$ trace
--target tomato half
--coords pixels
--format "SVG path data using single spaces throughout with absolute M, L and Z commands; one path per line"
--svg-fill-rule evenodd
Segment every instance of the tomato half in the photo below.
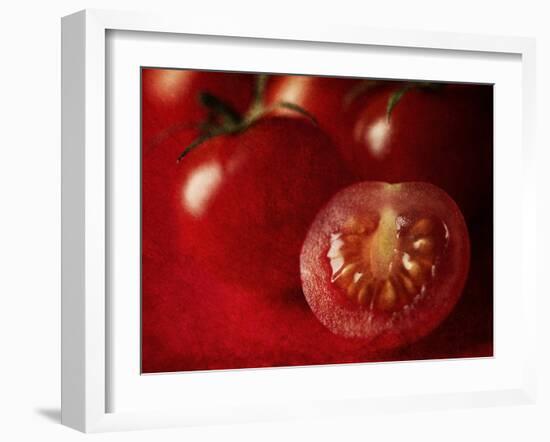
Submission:
M 313 312 L 322 323 L 335 334 L 349 338 L 360 338 L 373 350 L 393 348 L 412 342 L 426 335 L 446 318 L 461 295 L 469 269 L 470 249 L 468 232 L 461 212 L 452 199 L 442 190 L 428 183 L 411 182 L 391 185 L 379 182 L 356 183 L 336 194 L 317 216 L 308 233 L 301 252 L 301 275 L 304 294 Z
M 348 174 L 343 163 L 329 138 L 309 121 L 282 117 L 263 118 L 242 132 L 212 138 L 187 155 L 180 163 L 173 204 L 176 209 L 182 250 L 189 252 L 218 279 L 252 288 L 259 292 L 278 292 L 300 286 L 299 259 L 301 245 L 310 224 L 319 209 L 331 196 L 348 182 Z

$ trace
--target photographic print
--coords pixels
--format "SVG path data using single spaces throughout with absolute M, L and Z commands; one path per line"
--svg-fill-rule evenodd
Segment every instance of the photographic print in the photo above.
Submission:
M 493 85 L 295 75 L 236 73 L 150 67 L 141 69 L 141 365 L 143 374 L 187 371 L 479 357 L 493 357 Z

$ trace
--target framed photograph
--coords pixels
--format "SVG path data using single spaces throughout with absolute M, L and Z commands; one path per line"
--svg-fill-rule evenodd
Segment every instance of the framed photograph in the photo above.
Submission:
M 532 403 L 536 394 L 534 346 L 536 305 L 535 266 L 528 263 L 535 255 L 533 151 L 534 73 L 534 40 L 519 38 L 341 28 L 316 25 L 303 29 L 281 29 L 265 23 L 215 23 L 199 19 L 182 24 L 167 17 L 95 10 L 79 12 L 62 20 L 63 79 L 62 236 L 62 423 L 85 432 L 265 420 L 324 415 L 367 414 L 373 412 Z M 524 177 L 522 188 L 508 178 L 519 175 Z

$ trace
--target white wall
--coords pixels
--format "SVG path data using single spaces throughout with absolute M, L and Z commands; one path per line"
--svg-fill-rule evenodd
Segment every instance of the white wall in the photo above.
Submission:
M 60 17 L 85 7 L 139 10 L 167 9 L 183 16 L 199 11 L 220 15 L 229 14 L 266 15 L 282 23 L 293 22 L 329 21 L 388 28 L 401 28 L 534 36 L 538 39 L 539 147 L 550 150 L 547 126 L 550 116 L 548 107 L 550 68 L 550 33 L 543 1 L 510 2 L 467 0 L 446 3 L 424 0 L 375 2 L 339 0 L 335 2 L 280 0 L 274 2 L 237 0 L 204 2 L 123 0 L 102 0 L 45 2 L 21 0 L 3 4 L 0 19 L 2 69 L 0 73 L 0 274 L 0 440 L 81 440 L 85 436 L 59 426 L 60 290 L 60 192 Z M 548 340 L 541 337 L 541 387 L 541 406 L 379 416 L 362 419 L 341 419 L 325 422 L 316 421 L 289 423 L 101 435 L 96 440 L 220 440 L 279 440 L 283 439 L 332 440 L 460 440 L 548 440 L 550 432 L 544 422 L 550 416 L 549 361 Z M 538 163 L 541 187 L 548 174 L 545 165 L 550 165 L 548 152 Z M 540 226 L 548 225 L 548 204 L 539 221 Z M 541 316 L 550 311 L 548 300 L 541 300 Z M 541 336 L 550 337 L 549 326 L 541 324 Z M 544 236 L 548 247 L 548 233 L 540 232 Z M 543 255 L 539 250 L 541 266 Z

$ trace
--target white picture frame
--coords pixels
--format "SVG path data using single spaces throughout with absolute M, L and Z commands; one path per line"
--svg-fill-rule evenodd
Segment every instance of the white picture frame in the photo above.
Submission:
M 362 414 L 377 410 L 392 411 L 533 403 L 536 396 L 536 361 L 534 344 L 537 297 L 534 270 L 537 266 L 528 264 L 535 257 L 535 180 L 533 170 L 534 147 L 535 41 L 527 38 L 363 29 L 315 24 L 297 28 L 281 27 L 267 22 L 213 22 L 205 18 L 195 17 L 191 20 L 146 14 L 92 10 L 87 10 L 62 18 L 62 362 L 62 423 L 80 431 L 89 432 L 191 425 L 221 422 L 240 422 L 320 415 Z M 351 397 L 345 394 L 285 401 L 280 399 L 262 402 L 235 398 L 223 404 L 231 408 L 229 413 L 205 406 L 190 410 L 185 408 L 168 410 L 161 407 L 120 412 L 109 410 L 109 394 L 113 386 L 109 377 L 113 357 L 108 330 L 113 318 L 107 296 L 109 231 L 106 227 L 111 203 L 108 184 L 106 131 L 108 86 L 106 72 L 108 61 L 107 34 L 113 32 L 152 32 L 160 34 L 229 37 L 244 39 L 265 39 L 285 42 L 286 46 L 303 42 L 391 48 L 436 50 L 443 53 L 468 51 L 483 59 L 484 54 L 507 54 L 519 57 L 521 68 L 521 124 L 520 128 L 523 187 L 516 197 L 524 209 L 515 216 L 522 233 L 518 251 L 521 255 L 521 297 L 517 304 L 522 313 L 519 319 L 525 344 L 520 359 L 521 370 L 498 388 L 467 387 L 460 393 L 441 390 L 424 394 L 408 394 L 371 397 L 363 396 Z M 244 382 L 242 377 L 252 377 L 260 389 L 275 371 L 216 372 L 217 380 L 230 377 L 233 382 Z M 338 372 L 347 374 L 365 369 L 361 364 L 353 367 L 331 367 L 323 376 L 338 376 Z M 295 368 L 287 378 L 288 382 L 295 382 L 302 368 Z M 195 392 L 185 399 L 192 403 Z M 209 382 L 203 375 L 199 382 Z

